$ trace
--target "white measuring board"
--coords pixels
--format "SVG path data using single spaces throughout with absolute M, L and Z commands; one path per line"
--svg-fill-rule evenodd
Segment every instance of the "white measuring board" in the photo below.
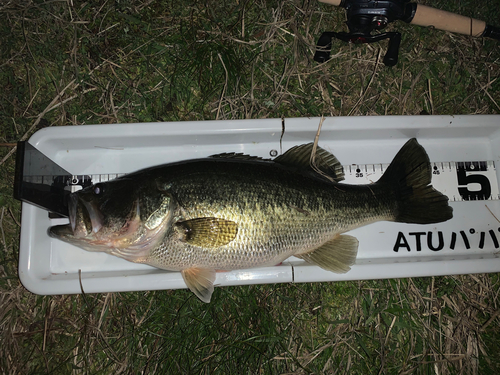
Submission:
M 356 184 L 377 181 L 399 150 L 409 138 L 415 137 L 428 153 L 432 164 L 434 187 L 448 196 L 455 215 L 448 222 L 428 225 L 380 222 L 348 232 L 359 239 L 359 249 L 356 263 L 348 273 L 340 275 L 324 270 L 293 257 L 278 266 L 217 273 L 216 284 L 220 286 L 286 282 L 315 282 L 492 272 L 500 272 L 500 207 L 497 166 L 500 160 L 500 116 L 398 116 L 325 118 L 318 144 L 334 154 L 344 165 L 345 183 Z M 43 129 L 31 137 L 30 143 L 76 177 L 87 176 L 94 182 L 107 180 L 147 167 L 182 160 L 205 157 L 224 152 L 236 152 L 269 158 L 296 145 L 314 141 L 320 118 L 285 119 L 285 131 L 282 136 L 282 119 L 133 124 L 59 127 Z M 50 219 L 46 211 L 23 202 L 19 273 L 23 285 L 32 292 L 40 294 L 82 293 L 80 282 L 86 293 L 186 288 L 180 274 L 126 261 L 104 253 L 91 253 L 49 237 L 46 230 L 51 226 L 66 223 L 68 219 Z

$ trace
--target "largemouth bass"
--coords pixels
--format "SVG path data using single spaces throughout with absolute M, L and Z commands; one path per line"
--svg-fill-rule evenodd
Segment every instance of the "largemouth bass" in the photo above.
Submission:
M 294 147 L 272 160 L 232 153 L 156 166 L 126 175 L 108 182 L 96 184 L 71 194 L 69 200 L 70 224 L 51 227 L 49 232 L 51 236 L 90 251 L 105 252 L 131 261 L 181 273 L 188 287 L 204 302 L 209 302 L 214 289 L 216 271 L 276 265 L 292 255 L 330 271 L 345 274 L 355 262 L 358 246 L 358 240 L 344 232 L 378 221 L 389 221 L 425 224 L 441 222 L 453 218 L 447 197 L 431 187 L 431 170 L 428 155 L 414 138 L 404 145 L 380 179 L 370 185 L 351 185 L 339 183 L 344 179 L 341 164 L 332 154 L 312 143 Z

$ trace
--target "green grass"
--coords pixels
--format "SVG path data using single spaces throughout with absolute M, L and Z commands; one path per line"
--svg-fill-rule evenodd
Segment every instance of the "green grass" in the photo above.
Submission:
M 388 69 L 381 63 L 387 44 L 349 45 L 338 41 L 333 44 L 331 61 L 320 66 L 313 61 L 315 43 L 322 31 L 344 30 L 345 11 L 312 1 L 121 1 L 12 1 L 0 4 L 0 122 L 0 144 L 26 139 L 38 129 L 47 126 L 193 120 L 356 115 L 481 114 L 500 113 L 500 42 L 476 39 L 398 23 L 388 27 L 403 33 L 398 65 Z M 20 204 L 12 198 L 14 155 L 9 156 L 12 146 L 0 147 L 0 229 L 0 374 L 102 374 L 169 373 L 217 374 L 489 374 L 499 369 L 499 274 L 354 282 L 262 285 L 216 288 L 211 304 L 203 304 L 187 290 L 62 296 L 36 296 L 23 289 L 17 275 L 20 224 Z M 498 0 L 480 2 L 429 0 L 425 4 L 479 18 L 498 26 Z

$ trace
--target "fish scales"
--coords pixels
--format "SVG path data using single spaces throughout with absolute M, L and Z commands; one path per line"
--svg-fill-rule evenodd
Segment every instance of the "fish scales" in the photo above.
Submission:
M 235 239 L 228 244 L 215 249 L 197 247 L 173 240 L 165 242 L 152 253 L 147 262 L 162 268 L 168 267 L 180 270 L 189 265 L 200 267 L 213 267 L 224 270 L 236 269 L 277 264 L 295 253 L 308 251 L 341 233 L 361 224 L 392 218 L 391 192 L 386 187 L 343 186 L 318 177 L 312 172 L 300 173 L 289 168 L 278 167 L 272 164 L 235 162 L 231 161 L 209 160 L 181 166 L 192 170 L 188 176 L 183 176 L 174 170 L 154 171 L 160 175 L 181 176 L 170 179 L 164 178 L 165 189 L 179 204 L 178 220 L 188 220 L 200 217 L 216 217 L 233 221 L 238 224 L 238 233 Z
M 431 171 L 428 155 L 414 138 L 404 145 L 379 181 L 368 185 L 351 185 L 340 183 L 343 178 L 342 166 L 332 154 L 312 144 L 295 146 L 273 160 L 232 153 L 216 155 L 209 158 L 184 161 L 144 169 L 105 183 L 100 183 L 71 194 L 69 201 L 70 224 L 49 228 L 49 235 L 90 251 L 101 251 L 138 263 L 143 263 L 163 269 L 181 272 L 187 286 L 204 302 L 209 302 L 213 292 L 217 270 L 228 270 L 275 265 L 293 255 L 327 270 L 340 273 L 348 272 L 355 263 L 358 246 L 357 238 L 344 233 L 355 228 L 382 220 L 422 224 L 443 222 L 453 217 L 446 197 L 431 186 Z M 316 164 L 310 164 L 312 154 Z

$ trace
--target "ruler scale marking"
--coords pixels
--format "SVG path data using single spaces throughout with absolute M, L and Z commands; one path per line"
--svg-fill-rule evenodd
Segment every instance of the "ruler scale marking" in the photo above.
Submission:
M 495 161 L 465 161 L 463 162 L 431 162 L 432 180 L 432 185 L 438 190 L 449 197 L 450 201 L 500 200 L 500 194 L 496 172 Z M 365 184 L 378 180 L 390 164 L 351 164 L 343 167 L 345 171 L 349 170 L 349 174 L 346 173 L 345 179 L 342 183 L 353 184 Z M 372 168 L 373 173 L 359 173 L 364 170 L 367 171 Z M 354 165 L 356 168 L 356 173 L 351 169 Z
M 450 201 L 500 200 L 500 193 L 498 185 L 495 161 L 469 161 L 451 162 L 431 162 L 432 184 L 436 189 L 449 197 Z M 76 175 L 68 176 L 40 175 L 26 176 L 26 181 L 45 184 L 50 183 L 59 185 L 64 184 L 66 190 L 73 192 L 98 182 L 106 182 L 126 174 L 124 173 L 111 173 L 107 174 Z M 373 164 L 351 164 L 343 166 L 345 180 L 341 183 L 352 184 L 368 184 L 378 180 L 388 167 L 389 163 L 377 163 Z

